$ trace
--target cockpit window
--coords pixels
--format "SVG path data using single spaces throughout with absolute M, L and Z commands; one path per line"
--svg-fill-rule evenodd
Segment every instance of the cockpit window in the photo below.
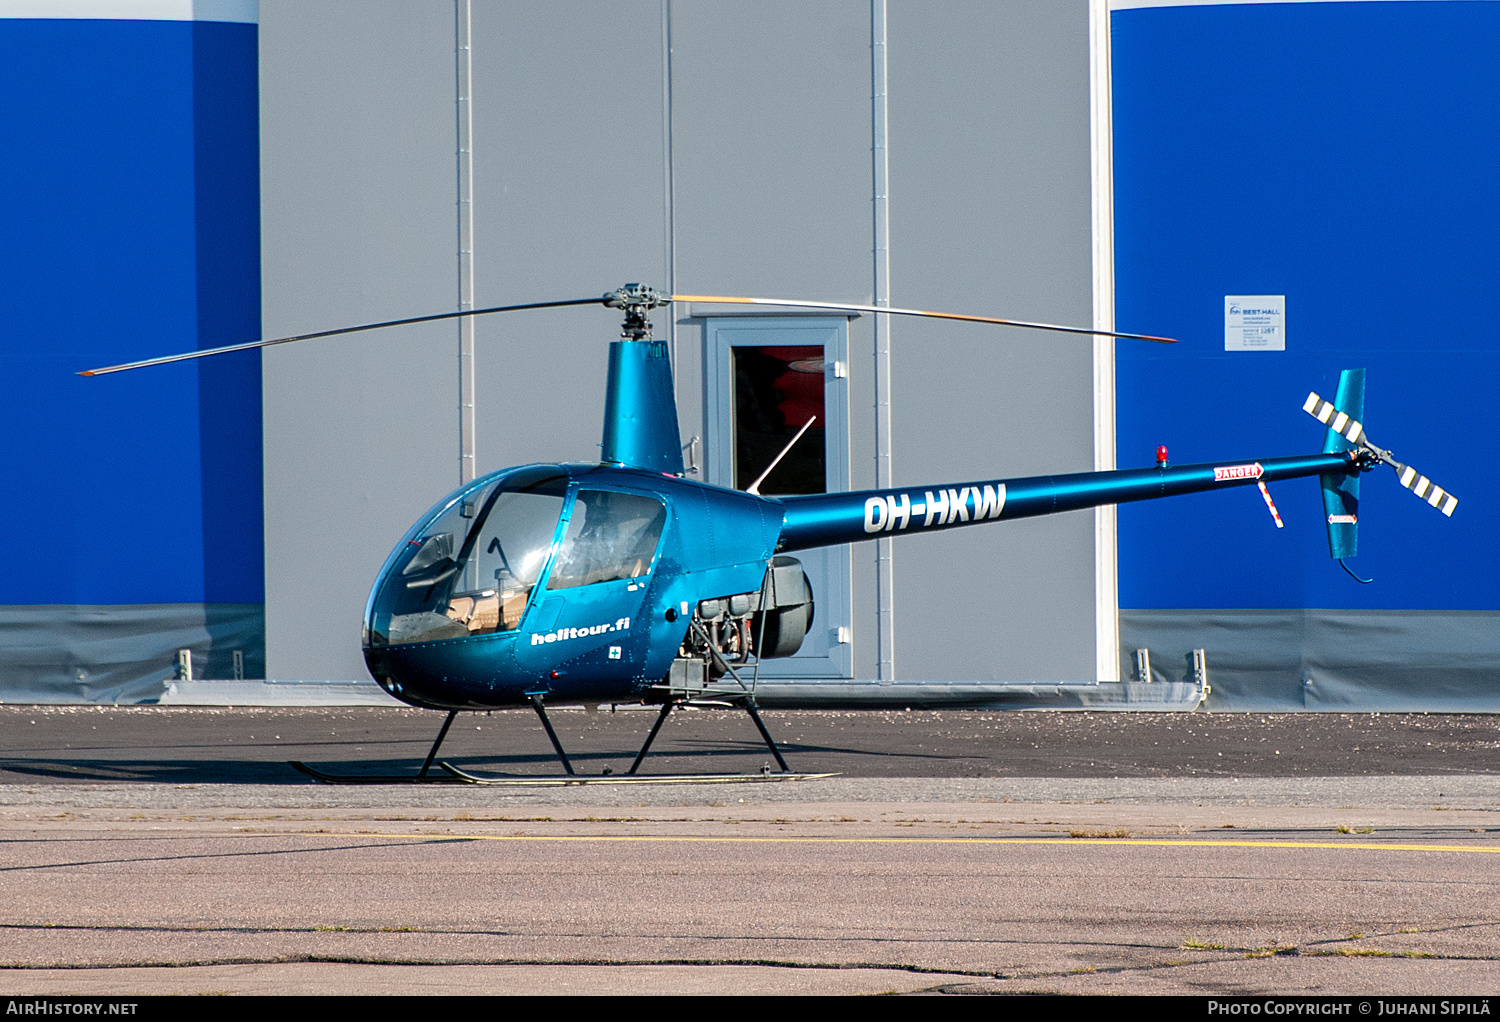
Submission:
M 426 535 L 420 542 L 417 552 L 402 571 L 402 575 L 418 577 L 428 573 L 435 565 L 443 563 L 452 563 L 452 555 L 454 551 L 453 534 L 448 532 Z
M 565 589 L 615 580 L 641 577 L 649 571 L 665 523 L 665 506 L 654 498 L 611 491 L 579 490 L 574 504 L 566 536 L 560 546 L 547 586 L 548 590 Z
M 397 554 L 379 588 L 371 609 L 370 640 L 373 645 L 425 642 L 517 629 L 528 598 L 550 553 L 569 478 L 552 467 L 509 474 L 495 484 L 462 494 L 439 512 Z

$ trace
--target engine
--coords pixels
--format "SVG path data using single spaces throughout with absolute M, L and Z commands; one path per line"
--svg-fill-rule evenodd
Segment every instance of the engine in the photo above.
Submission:
M 790 556 L 775 556 L 762 590 L 702 600 L 697 606 L 669 680 L 674 692 L 689 693 L 721 678 L 731 668 L 747 663 L 758 653 L 762 659 L 790 657 L 798 651 L 813 622 L 815 608 L 812 588 L 800 561 Z

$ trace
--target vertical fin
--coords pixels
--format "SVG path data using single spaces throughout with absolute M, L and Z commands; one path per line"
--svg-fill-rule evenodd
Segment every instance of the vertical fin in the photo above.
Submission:
M 683 473 L 682 450 L 668 348 L 664 341 L 615 341 L 610 346 L 601 460 L 610 463 L 673 474 Z
M 1357 523 L 1360 477 L 1356 474 L 1331 473 L 1320 475 L 1320 481 L 1331 557 L 1340 560 L 1357 554 Z M 1347 420 L 1364 421 L 1365 368 L 1342 370 L 1333 407 Z M 1357 446 L 1330 423 L 1323 449 L 1323 453 L 1339 453 L 1353 450 Z

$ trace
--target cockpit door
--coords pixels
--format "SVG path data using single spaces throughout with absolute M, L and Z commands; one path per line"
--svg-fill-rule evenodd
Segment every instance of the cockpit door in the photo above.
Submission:
M 633 677 L 645 659 L 648 635 L 641 613 L 649 591 L 668 511 L 658 497 L 601 487 L 581 485 L 566 510 L 563 535 L 557 545 L 545 583 L 518 637 L 515 656 L 524 670 L 574 672 L 591 677 Z

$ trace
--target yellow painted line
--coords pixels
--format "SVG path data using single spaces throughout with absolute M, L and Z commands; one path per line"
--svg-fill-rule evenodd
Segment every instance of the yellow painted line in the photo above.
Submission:
M 1165 847 L 1205 847 L 1447 852 L 1500 853 L 1500 846 L 1424 844 L 1313 842 L 1229 840 L 1049 838 L 899 838 L 778 837 L 606 835 L 503 835 L 439 833 L 409 834 L 360 832 L 347 834 L 322 833 L 315 836 L 467 841 L 646 843 L 846 844 L 935 845 L 1094 845 Z M 313 832 L 282 832 L 313 836 Z

